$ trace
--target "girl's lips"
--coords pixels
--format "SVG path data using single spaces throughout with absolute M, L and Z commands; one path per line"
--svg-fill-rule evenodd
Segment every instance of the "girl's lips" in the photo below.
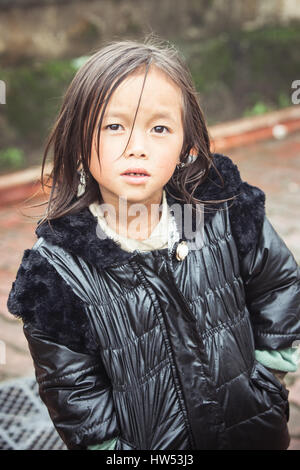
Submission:
M 141 184 L 146 182 L 150 177 L 149 175 L 140 176 L 140 175 L 133 176 L 133 175 L 122 174 L 121 177 L 125 179 L 125 181 L 131 184 Z

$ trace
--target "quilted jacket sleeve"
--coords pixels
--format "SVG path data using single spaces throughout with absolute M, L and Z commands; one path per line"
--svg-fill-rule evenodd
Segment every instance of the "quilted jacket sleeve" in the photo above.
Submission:
M 257 242 L 252 248 L 241 260 L 241 272 L 244 282 L 246 302 L 251 318 L 255 342 L 255 350 L 277 350 L 292 347 L 294 342 L 300 339 L 300 269 L 293 255 L 265 215 Z
M 25 250 L 22 262 L 8 298 L 8 309 L 14 315 L 22 319 L 24 333 L 27 339 L 34 365 L 41 398 L 46 405 L 53 423 L 68 449 L 84 449 L 88 447 L 119 436 L 119 430 L 113 403 L 111 385 L 102 363 L 97 344 L 92 335 L 85 312 L 84 302 L 77 297 L 56 271 L 40 254 L 33 250 Z M 121 441 L 118 437 L 118 447 Z
M 74 351 L 68 347 L 55 341 L 42 332 L 28 324 L 24 324 L 23 329 L 29 345 L 35 368 L 40 397 L 47 407 L 52 421 L 61 437 L 69 449 L 84 449 L 89 445 L 98 443 L 110 439 L 118 434 L 116 415 L 114 411 L 110 383 L 99 357 L 89 354 Z

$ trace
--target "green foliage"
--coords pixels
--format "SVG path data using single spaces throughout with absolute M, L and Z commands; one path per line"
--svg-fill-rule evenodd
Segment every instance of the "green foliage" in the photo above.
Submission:
M 80 56 L 82 57 L 75 58 L 71 60 L 71 63 L 73 67 L 77 70 L 84 65 L 87 60 L 88 60 L 89 56 Z
M 0 170 L 18 169 L 24 166 L 25 159 L 23 150 L 20 149 L 15 147 L 9 147 L 11 148 L 7 148 L 0 151 Z
M 75 74 L 76 70 L 71 61 L 60 61 L 38 62 L 31 65 L 25 65 L 13 68 L 7 68 L 4 70 L 0 70 L 1 79 L 5 81 L 7 89 L 5 115 L 8 123 L 14 127 L 18 139 L 30 139 L 33 145 L 41 144 L 49 131 L 54 118 L 60 107 L 63 95 L 67 87 Z
M 251 108 L 247 108 L 244 112 L 243 115 L 246 117 L 261 115 L 267 112 L 269 112 L 273 110 L 275 108 L 269 105 L 268 105 L 262 101 L 257 101 Z
M 185 52 L 184 53 L 193 77 L 197 89 L 203 93 L 212 88 L 215 87 L 218 82 L 225 82 L 227 83 L 234 79 L 235 72 L 234 63 L 231 50 L 228 44 L 228 38 L 224 36 L 219 36 L 219 37 L 207 40 L 200 44 L 186 44 L 184 47 Z
M 283 108 L 286 107 L 291 106 L 291 96 L 289 95 L 285 92 L 280 92 L 278 96 L 278 104 L 279 108 Z
M 228 29 L 220 34 L 216 34 L 202 40 L 175 41 L 181 50 L 192 73 L 195 84 L 209 121 L 213 123 L 234 119 L 244 116 L 256 115 L 284 107 L 291 106 L 291 82 L 300 76 L 299 52 L 300 48 L 300 31 L 299 22 L 284 26 L 272 25 L 249 31 L 233 30 Z

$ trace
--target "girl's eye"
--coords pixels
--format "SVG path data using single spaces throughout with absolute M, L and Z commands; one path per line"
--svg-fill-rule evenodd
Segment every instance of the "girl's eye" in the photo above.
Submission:
M 121 125 L 117 124 L 110 124 L 112 125 L 108 125 L 107 124 L 106 129 L 109 128 L 109 129 L 115 131 L 120 129 L 117 128 Z
M 167 132 L 164 132 L 164 128 L 168 133 L 169 131 L 169 129 L 165 126 L 156 126 L 152 129 L 155 129 L 157 134 L 163 134 Z M 121 125 L 119 124 L 111 124 L 106 126 L 105 129 L 109 129 L 113 131 L 117 131 L 120 130 Z
M 169 132 L 168 128 L 165 126 L 156 126 L 153 128 L 158 130 L 157 134 L 158 133 L 161 134 L 165 133 L 163 131 L 163 129 L 166 129 L 167 132 Z

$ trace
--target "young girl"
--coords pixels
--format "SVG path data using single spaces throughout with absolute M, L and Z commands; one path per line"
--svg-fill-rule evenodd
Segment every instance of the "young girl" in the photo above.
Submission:
M 173 46 L 153 39 L 142 43 L 131 41 L 113 42 L 91 56 L 77 73 L 66 93 L 62 107 L 45 150 L 42 173 L 49 148 L 53 145 L 54 151 L 51 191 L 45 216 L 39 222 L 36 231 L 38 239 L 32 249 L 26 249 L 8 300 L 9 312 L 21 318 L 35 368 L 40 395 L 59 434 L 69 449 L 170 449 L 175 450 L 208 449 L 286 449 L 289 445 L 287 422 L 289 418 L 288 392 L 283 381 L 284 373 L 297 370 L 295 341 L 300 339 L 300 299 L 299 268 L 292 254 L 266 217 L 264 192 L 242 180 L 237 167 L 227 156 L 211 152 L 209 136 L 192 79 L 183 59 Z

